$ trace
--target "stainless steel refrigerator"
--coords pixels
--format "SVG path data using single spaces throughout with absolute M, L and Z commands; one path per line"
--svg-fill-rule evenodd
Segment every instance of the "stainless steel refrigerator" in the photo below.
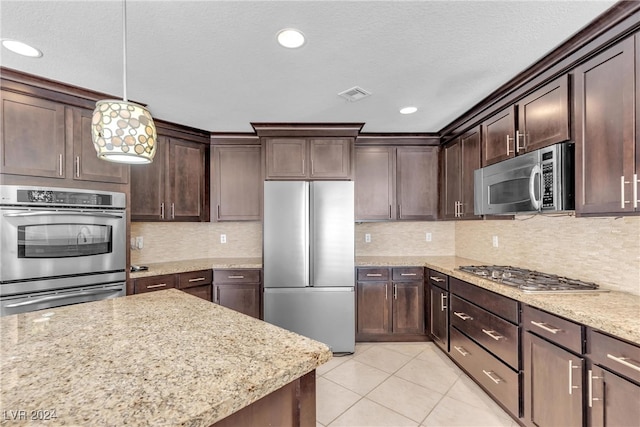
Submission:
M 263 232 L 264 282 L 264 319 L 268 322 L 327 344 L 335 353 L 355 351 L 355 295 L 354 291 L 355 275 L 354 218 L 354 183 L 347 181 L 266 181 L 264 185 L 264 228 Z

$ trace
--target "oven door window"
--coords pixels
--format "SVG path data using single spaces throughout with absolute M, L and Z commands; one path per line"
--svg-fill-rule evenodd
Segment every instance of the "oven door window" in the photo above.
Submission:
M 76 224 L 72 223 L 40 224 L 18 226 L 18 258 L 56 258 L 79 257 L 112 253 L 113 248 L 113 239 L 112 226 L 106 225 Z

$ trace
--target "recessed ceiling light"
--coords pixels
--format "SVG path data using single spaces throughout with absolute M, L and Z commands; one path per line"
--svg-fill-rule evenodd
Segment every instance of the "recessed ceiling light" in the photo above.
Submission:
M 411 106 L 409 107 L 405 107 L 401 109 L 400 108 L 400 113 L 403 114 L 412 114 L 416 112 L 418 110 L 417 107 L 413 107 Z
M 39 50 L 31 46 L 19 41 L 13 40 L 2 40 L 2 45 L 9 50 L 13 52 L 24 56 L 37 58 L 43 56 L 43 53 Z
M 279 44 L 287 48 L 297 48 L 302 46 L 305 42 L 305 38 L 303 34 L 298 30 L 290 28 L 279 30 L 276 36 Z

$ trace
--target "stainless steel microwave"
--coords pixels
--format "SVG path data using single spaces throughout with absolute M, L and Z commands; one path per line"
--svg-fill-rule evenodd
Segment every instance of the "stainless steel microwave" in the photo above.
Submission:
M 479 215 L 529 213 L 573 210 L 575 206 L 575 162 L 574 143 L 567 142 L 536 150 L 474 171 L 474 214 Z

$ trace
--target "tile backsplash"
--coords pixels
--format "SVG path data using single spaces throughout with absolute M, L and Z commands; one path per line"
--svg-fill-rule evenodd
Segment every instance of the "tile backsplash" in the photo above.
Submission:
M 640 295 L 640 217 L 576 218 L 572 216 L 555 216 L 537 215 L 535 216 L 516 216 L 516 220 L 493 220 L 457 222 L 455 228 L 455 252 L 457 256 L 474 259 L 487 264 L 512 265 L 594 282 L 605 288 L 628 292 Z M 498 247 L 493 246 L 493 236 L 498 237 Z
M 355 228 L 356 248 L 356 256 L 451 256 L 455 254 L 455 222 L 428 222 L 400 221 L 398 222 L 381 222 L 357 223 Z M 370 235 L 371 240 L 369 243 L 365 242 L 366 233 Z M 427 232 L 431 234 L 431 241 L 427 241 L 426 236 Z

